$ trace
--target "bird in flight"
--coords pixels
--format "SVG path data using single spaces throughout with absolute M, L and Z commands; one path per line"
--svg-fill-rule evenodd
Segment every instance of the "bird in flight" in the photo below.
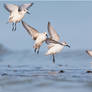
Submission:
M 46 32 L 41 33 L 39 32 L 34 28 L 29 25 L 23 21 L 22 22 L 22 23 L 24 27 L 31 36 L 34 41 L 35 39 L 34 47 L 33 45 L 34 50 L 38 55 L 39 51 L 39 50 L 42 44 L 47 38 L 48 37 Z
M 34 3 L 27 3 L 29 4 L 24 4 L 20 6 L 13 4 L 4 4 L 5 9 L 9 12 L 10 12 L 10 14 L 9 18 L 8 23 L 12 23 L 12 31 L 16 31 L 16 24 L 21 21 L 26 13 L 29 14 L 30 14 L 28 10 L 33 4 Z
M 46 41 L 48 48 L 48 52 L 47 50 L 46 55 L 52 55 L 53 57 L 53 63 L 55 63 L 55 54 L 60 52 L 64 47 L 65 46 L 69 47 L 70 49 L 70 47 L 65 41 L 63 42 L 59 42 L 60 38 L 56 31 L 55 31 L 53 27 L 52 27 L 50 22 L 48 22 L 48 32 L 50 36 L 50 37 L 46 39 Z

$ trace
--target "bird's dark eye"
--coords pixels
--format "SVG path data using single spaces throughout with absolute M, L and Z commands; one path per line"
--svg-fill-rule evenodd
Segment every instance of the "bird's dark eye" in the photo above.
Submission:
M 46 33 L 46 35 L 48 39 L 48 35 Z

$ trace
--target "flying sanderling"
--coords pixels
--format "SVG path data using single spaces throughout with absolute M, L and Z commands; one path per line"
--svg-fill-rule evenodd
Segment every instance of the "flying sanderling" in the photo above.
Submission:
M 23 18 L 26 13 L 30 14 L 28 11 L 28 9 L 34 4 L 32 3 L 27 3 L 29 4 L 24 4 L 20 6 L 18 6 L 14 4 L 4 4 L 5 9 L 10 12 L 10 14 L 9 18 L 8 23 L 12 23 L 12 31 L 16 31 L 16 23 L 20 22 Z
M 39 51 L 39 50 L 43 42 L 46 41 L 47 37 L 47 33 L 46 32 L 42 33 L 39 32 L 34 28 L 30 26 L 23 21 L 22 22 L 22 23 L 24 27 L 27 31 L 32 37 L 33 40 L 35 40 L 34 46 L 33 46 L 35 53 L 36 51 L 38 55 Z
M 71 47 L 65 42 L 60 43 L 60 41 L 59 43 L 60 37 L 59 36 L 51 25 L 49 21 L 48 23 L 48 32 L 50 36 L 50 38 L 48 38 L 47 37 L 46 42 L 48 46 L 48 52 L 47 50 L 46 55 L 52 55 L 53 57 L 53 63 L 55 63 L 55 54 L 60 52 L 64 47 L 65 46 Z

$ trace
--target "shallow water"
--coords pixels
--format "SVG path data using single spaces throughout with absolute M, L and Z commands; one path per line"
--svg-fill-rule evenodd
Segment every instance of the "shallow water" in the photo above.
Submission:
M 39 92 L 52 92 L 50 91 L 57 92 L 68 92 L 91 92 L 92 90 L 92 73 L 85 73 L 89 70 L 92 70 L 92 58 L 88 56 L 85 52 L 85 50 L 80 50 L 64 51 L 60 54 L 56 55 L 56 62 L 57 63 L 53 64 L 52 59 L 49 55 L 49 57 L 43 55 L 44 52 L 40 52 L 39 56 L 38 54 L 37 56 L 33 51 L 29 50 L 25 50 L 23 51 L 9 51 L 0 54 L 0 92 Z M 65 71 L 60 73 L 61 69 L 63 71 Z M 1 51 L 3 52 L 3 50 Z

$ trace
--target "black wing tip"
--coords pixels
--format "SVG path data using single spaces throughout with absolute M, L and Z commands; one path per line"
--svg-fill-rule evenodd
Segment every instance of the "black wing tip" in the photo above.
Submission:
M 47 28 L 49 32 L 49 27 L 51 23 L 50 22 L 49 20 L 48 23 L 48 25 Z
M 7 7 L 7 4 L 5 2 L 3 5 L 5 9 L 9 12 L 10 12 Z
M 24 28 L 29 32 L 29 29 L 26 27 L 30 26 L 25 22 L 23 20 L 21 21 Z
M 24 26 L 25 29 L 27 25 L 28 26 L 30 27 L 30 25 L 29 25 L 25 22 L 23 20 L 21 21 L 23 26 Z
M 21 21 L 23 25 L 28 23 L 26 23 L 26 22 L 22 20 L 23 21 Z
M 25 29 L 27 24 L 27 23 L 22 20 L 23 21 L 21 21 L 23 26 L 24 26 Z
M 24 24 L 25 22 L 23 20 L 21 21 L 24 26 Z

